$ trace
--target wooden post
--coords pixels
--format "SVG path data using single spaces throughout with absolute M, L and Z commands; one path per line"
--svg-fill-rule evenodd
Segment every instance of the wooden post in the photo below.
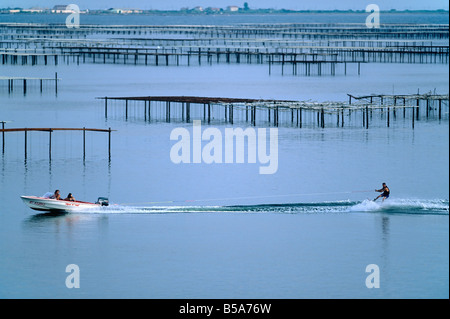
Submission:
M 167 100 L 166 103 L 165 108 L 165 112 L 166 122 L 170 121 L 168 119 L 168 109 Z
M 211 115 L 211 107 L 209 102 L 208 104 L 208 123 L 210 123 Z
M 271 75 L 271 57 L 269 54 L 269 64 L 268 62 L 269 66 L 269 75 Z
M 393 114 L 395 120 L 396 118 L 396 100 L 397 100 L 395 96 L 394 98 L 394 103 Z
M 233 105 L 230 105 L 230 123 L 233 124 Z
M 302 109 L 300 106 L 299 113 L 299 127 L 302 128 Z
M 322 107 L 321 112 L 321 127 L 324 128 L 325 128 L 324 112 L 324 110 Z
M 439 120 L 441 120 L 441 107 L 442 101 L 443 100 L 439 99 L 439 111 L 438 112 Z
M 186 105 L 186 122 L 189 123 L 190 121 L 190 102 L 187 102 Z
M 278 119 L 279 115 L 279 108 L 277 105 L 276 110 L 276 124 L 277 128 L 279 124 L 279 117 Z
M 417 120 L 419 120 L 419 102 L 420 104 L 419 99 L 417 99 L 417 103 L 416 101 L 417 104 L 416 117 Z
M 253 126 L 253 122 L 255 114 L 255 108 L 252 104 L 252 108 L 250 112 L 250 122 Z
M 58 92 L 58 79 L 57 72 L 55 72 L 55 94 L 59 93 Z M 56 57 L 55 55 L 55 59 L 56 61 Z
M 111 129 L 109 126 L 108 137 L 108 149 L 109 161 L 111 158 Z
M 27 129 L 25 129 L 24 132 L 24 136 L 25 140 L 24 145 L 25 145 L 24 150 L 25 160 L 27 157 Z
M 274 121 L 273 125 L 276 126 L 276 106 L 273 110 L 273 115 Z
M 366 106 L 366 129 L 370 128 L 369 127 L 369 113 L 368 106 Z
M 105 97 L 105 118 L 107 118 L 108 114 L 108 99 L 109 98 Z
M 167 103 L 168 119 L 167 117 L 168 121 L 169 123 L 170 121 L 170 116 L 171 118 L 170 111 L 170 101 L 165 102 Z
M 2 121 L 2 131 L 3 129 L 2 136 L 2 150 L 3 154 L 5 150 L 5 133 L 4 131 L 5 127 L 5 123 L 6 122 Z
M 127 121 L 128 118 L 128 99 L 126 99 L 126 106 L 125 115 Z
M 147 119 L 147 102 L 148 101 L 144 100 L 144 120 L 146 123 Z
M 52 141 L 52 129 L 50 129 L 49 132 L 49 159 L 51 162 L 51 157 Z
M 390 109 L 388 106 L 387 111 L 387 127 L 390 127 Z
M 365 126 L 365 119 L 366 121 L 365 116 L 365 111 L 363 111 L 362 114 L 362 124 L 364 128 Z
M 405 118 L 406 114 L 406 106 L 405 108 L 406 102 L 406 98 L 403 98 L 403 118 Z
M 23 94 L 25 95 L 27 91 L 27 80 L 25 79 L 23 79 Z
M 87 128 L 83 127 L 83 160 L 85 160 L 85 153 L 86 147 L 85 149 L 86 141 L 86 129 Z

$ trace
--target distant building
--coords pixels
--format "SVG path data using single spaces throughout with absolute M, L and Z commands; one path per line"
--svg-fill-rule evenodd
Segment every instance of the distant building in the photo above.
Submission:
M 229 6 L 228 5 L 227 10 L 231 12 L 235 12 L 239 11 L 239 7 L 237 6 Z
M 40 8 L 34 7 L 33 8 L 27 9 L 23 9 L 22 12 L 29 13 L 41 13 L 45 11 L 47 11 L 47 9 Z
M 144 11 L 142 10 L 137 9 L 123 8 L 112 8 L 108 10 L 109 12 L 119 14 L 126 14 L 141 13 Z
M 51 13 L 72 13 L 73 11 L 71 10 L 67 10 L 67 5 L 56 5 L 52 8 L 54 9 L 51 9 Z
M 203 12 L 204 10 L 204 8 L 200 6 L 198 6 L 192 9 L 195 11 Z
M 48 12 L 60 14 L 68 14 L 75 13 L 76 11 L 72 9 L 67 9 L 68 5 L 57 5 L 50 9 L 42 9 L 43 11 L 41 12 Z M 89 10 L 81 10 L 76 12 L 79 13 L 84 14 L 89 12 Z

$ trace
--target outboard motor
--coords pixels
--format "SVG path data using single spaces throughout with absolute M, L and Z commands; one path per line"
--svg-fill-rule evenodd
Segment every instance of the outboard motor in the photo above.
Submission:
M 104 197 L 99 197 L 96 203 L 96 204 L 100 204 L 102 206 L 109 206 L 109 202 L 108 198 Z

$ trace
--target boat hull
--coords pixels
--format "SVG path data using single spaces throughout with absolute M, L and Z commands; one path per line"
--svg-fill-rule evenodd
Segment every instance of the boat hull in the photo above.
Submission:
M 70 201 L 51 199 L 41 197 L 33 196 L 21 196 L 21 198 L 25 204 L 29 207 L 34 210 L 40 211 L 55 212 L 73 212 L 96 208 L 102 206 L 99 204 L 86 202 L 76 201 Z

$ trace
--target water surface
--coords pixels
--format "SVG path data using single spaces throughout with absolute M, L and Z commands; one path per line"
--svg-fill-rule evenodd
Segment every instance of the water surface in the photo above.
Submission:
M 374 119 L 369 130 L 347 120 L 345 128 L 306 126 L 301 129 L 290 125 L 279 126 L 278 172 L 272 175 L 259 175 L 259 164 L 173 164 L 169 155 L 174 142 L 169 138 L 173 128 L 182 127 L 192 131 L 192 124 L 175 120 L 170 123 L 143 120 L 142 105 L 130 103 L 128 121 L 124 116 L 123 103 L 110 101 L 108 119 L 104 117 L 103 101 L 95 97 L 134 95 L 186 95 L 288 99 L 322 101 L 347 101 L 347 93 L 358 95 L 377 93 L 409 94 L 432 91 L 448 93 L 448 64 L 389 64 L 377 63 L 364 65 L 360 76 L 355 72 L 335 76 L 309 77 L 282 75 L 276 72 L 269 76 L 266 65 L 222 65 L 181 67 L 88 64 L 48 66 L 0 65 L 0 75 L 53 76 L 56 71 L 61 79 L 56 97 L 51 88 L 41 93 L 31 85 L 25 97 L 19 89 L 10 95 L 3 86 L 0 92 L 0 120 L 10 121 L 5 127 L 79 127 L 112 128 L 112 157 L 108 159 L 107 134 L 87 134 L 85 161 L 82 157 L 82 134 L 78 132 L 55 132 L 52 136 L 52 159 L 48 158 L 48 133 L 34 132 L 29 134 L 27 159 L 24 155 L 23 133 L 8 133 L 0 164 L 0 296 L 4 298 L 448 298 L 448 252 L 449 136 L 448 113 L 440 120 L 421 117 L 412 130 L 410 121 L 400 117 L 387 129 L 384 118 Z M 98 196 L 108 196 L 112 206 L 100 210 L 69 214 L 39 214 L 22 204 L 19 195 L 40 195 L 56 189 L 73 193 L 77 199 L 95 201 Z M 78 264 L 81 275 L 79 290 L 65 287 L 67 264 Z M 380 266 L 380 289 L 368 289 L 365 284 L 369 263 Z M 387 182 L 393 194 L 385 203 L 371 202 L 382 182 Z M 228 22 L 262 22 L 255 17 L 223 17 Z M 216 118 L 210 125 L 223 132 L 230 124 Z M 273 22 L 292 22 L 299 16 L 275 16 Z M 123 17 L 120 23 L 144 23 L 141 17 Z M 193 119 L 202 119 L 202 112 L 193 108 Z M 324 22 L 309 15 L 303 22 Z M 198 23 L 197 18 L 184 17 L 191 24 Z M 241 122 L 234 126 L 250 127 L 249 123 Z M 416 15 L 405 18 L 404 23 L 416 19 Z M 174 17 L 152 17 L 169 20 L 172 25 Z M 18 16 L 15 21 L 22 22 L 25 16 Z M 199 19 L 223 19 L 217 16 Z

